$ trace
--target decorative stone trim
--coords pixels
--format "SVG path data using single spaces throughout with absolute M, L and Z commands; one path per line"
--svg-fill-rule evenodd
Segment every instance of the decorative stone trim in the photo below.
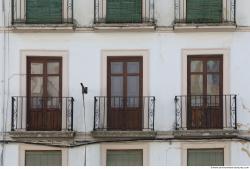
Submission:
M 155 131 L 93 131 L 92 134 L 93 137 L 98 138 L 155 138 L 157 134 Z
M 122 31 L 126 31 L 130 32 L 128 31 L 145 32 L 151 32 L 155 31 L 155 25 L 151 24 L 95 24 L 94 27 L 94 31 L 99 32 L 109 32 Z
M 73 138 L 75 134 L 75 132 L 71 131 L 13 131 L 9 133 L 10 137 L 15 138 Z
M 233 24 L 225 25 L 221 24 L 217 25 L 199 24 L 175 24 L 174 27 L 173 31 L 176 32 L 232 32 L 236 31 L 237 27 L 238 26 Z
M 184 138 L 192 139 L 213 138 L 236 138 L 238 135 L 238 130 L 229 130 L 217 129 L 211 130 L 205 129 L 207 130 L 177 130 L 173 132 L 174 138 L 179 139 Z

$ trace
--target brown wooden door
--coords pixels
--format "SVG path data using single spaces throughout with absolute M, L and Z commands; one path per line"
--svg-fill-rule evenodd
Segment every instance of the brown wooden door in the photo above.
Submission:
M 142 57 L 108 57 L 107 64 L 107 81 L 108 105 L 107 126 L 108 130 L 142 130 L 142 113 L 143 115 L 142 106 L 142 95 L 143 87 L 142 82 L 143 72 L 142 68 L 143 61 Z
M 52 131 L 61 130 L 62 120 L 62 111 L 61 107 L 62 99 L 62 90 L 61 92 L 62 84 L 62 62 L 61 58 L 43 57 L 27 57 L 27 75 L 28 73 L 27 80 L 27 130 L 31 130 L 34 131 L 38 130 L 43 131 Z
M 214 129 L 223 127 L 223 66 L 223 57 L 219 55 L 217 56 L 188 56 L 188 94 L 187 99 L 188 103 L 187 110 L 188 114 L 187 121 L 187 125 L 188 129 Z

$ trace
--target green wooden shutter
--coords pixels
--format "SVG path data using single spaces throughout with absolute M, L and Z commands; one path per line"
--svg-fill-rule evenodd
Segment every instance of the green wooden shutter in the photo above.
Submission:
M 107 157 L 106 162 L 107 166 L 142 166 L 143 164 L 143 150 L 108 150 L 107 153 Z
M 142 20 L 142 1 L 140 0 L 107 0 L 106 23 L 140 23 Z
M 187 20 L 188 23 L 218 23 L 222 22 L 222 9 L 223 11 L 222 4 L 222 0 L 186 0 L 187 4 L 186 8 Z
M 224 150 L 222 149 L 191 149 L 189 150 L 188 151 L 188 166 L 223 166 L 224 164 Z
M 25 154 L 25 165 L 28 166 L 61 166 L 62 164 L 62 155 L 61 151 L 26 151 Z
M 62 0 L 26 0 L 26 21 L 27 23 L 40 24 L 57 24 L 62 22 Z

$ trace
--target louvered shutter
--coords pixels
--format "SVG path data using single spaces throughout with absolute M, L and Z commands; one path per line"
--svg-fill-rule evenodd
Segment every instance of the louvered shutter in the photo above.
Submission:
M 222 4 L 222 0 L 186 0 L 187 4 L 186 5 L 187 23 L 218 23 L 222 22 L 222 9 L 223 11 Z
M 28 166 L 61 166 L 62 164 L 62 155 L 61 151 L 26 151 L 25 154 L 25 165 Z
M 58 24 L 62 22 L 62 0 L 26 0 L 26 21 L 27 23 L 40 24 Z
M 188 151 L 188 166 L 223 166 L 224 164 L 224 150 L 222 149 L 191 149 L 189 150 Z
M 107 166 L 142 166 L 143 164 L 143 150 L 108 150 L 107 153 Z
M 106 21 L 108 23 L 140 23 L 142 19 L 142 1 L 140 0 L 107 0 L 107 4 Z

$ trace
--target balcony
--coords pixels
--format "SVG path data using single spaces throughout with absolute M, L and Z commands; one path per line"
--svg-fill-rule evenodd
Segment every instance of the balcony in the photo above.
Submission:
M 31 29 L 36 27 L 36 29 L 67 29 L 67 27 L 71 27 L 72 30 L 73 22 L 73 0 L 12 0 L 12 24 L 14 28 L 19 28 L 20 30 Z
M 11 133 L 12 137 L 73 137 L 73 107 L 74 99 L 71 97 L 33 97 L 17 96 L 13 96 L 12 99 L 12 103 L 11 126 Z
M 175 21 L 174 26 L 175 30 L 183 30 L 181 29 L 189 30 L 198 29 L 198 28 L 206 30 L 207 29 L 220 29 L 220 27 L 223 31 L 228 30 L 234 30 L 236 27 L 236 0 L 175 0 Z
M 234 135 L 237 129 L 237 95 L 198 95 L 186 96 L 182 96 L 176 96 L 175 99 L 176 126 L 176 130 L 175 134 L 178 136 L 226 136 L 230 136 Z
M 94 128 L 93 135 L 96 137 L 127 137 L 125 138 L 132 137 L 155 137 L 154 126 L 155 102 L 155 97 L 150 96 L 138 97 L 121 97 L 117 96 L 113 97 L 99 96 L 94 98 Z
M 154 30 L 154 0 L 95 0 L 94 3 L 95 8 L 94 13 L 94 17 L 95 29 L 98 30 L 135 30 L 139 29 L 144 30 Z

